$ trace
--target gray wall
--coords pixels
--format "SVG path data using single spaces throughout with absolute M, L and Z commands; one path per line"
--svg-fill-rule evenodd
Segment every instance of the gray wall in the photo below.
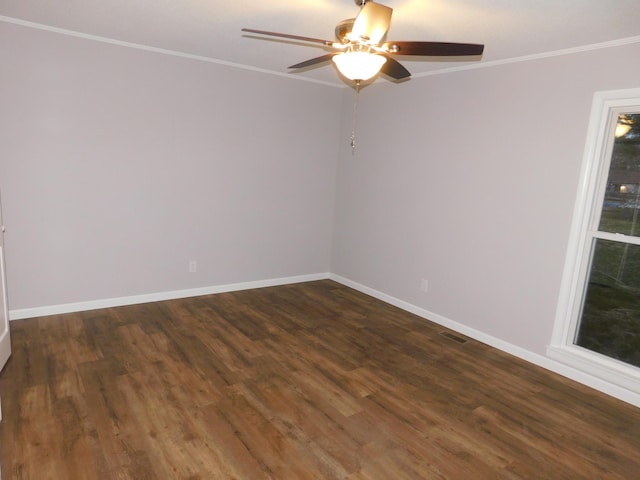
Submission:
M 329 271 L 338 138 L 340 126 L 340 96 L 338 88 L 55 34 L 0 22 L 0 186 L 3 198 L 10 308 L 14 310 L 309 274 Z M 188 261 L 198 260 L 198 272 L 188 273 Z
M 594 91 L 636 87 L 640 84 L 640 44 L 636 44 L 420 78 L 398 85 L 374 84 L 360 95 L 358 146 L 354 157 L 345 147 L 339 167 L 332 273 L 536 354 L 544 355 L 551 336 Z M 351 97 L 344 93 L 343 116 L 350 116 Z M 428 279 L 428 292 L 420 290 L 421 279 Z
M 594 91 L 637 87 L 640 81 L 640 43 L 413 79 L 397 85 L 379 81 L 364 89 L 360 97 L 356 155 L 349 148 L 353 91 L 209 63 L 136 50 L 0 23 L 0 186 L 3 195 L 10 308 L 14 310 L 328 272 L 337 278 L 374 291 L 512 347 L 523 357 L 543 358 L 551 336 Z M 187 273 L 188 260 L 198 260 L 198 273 Z M 428 292 L 420 291 L 421 279 L 429 280 Z

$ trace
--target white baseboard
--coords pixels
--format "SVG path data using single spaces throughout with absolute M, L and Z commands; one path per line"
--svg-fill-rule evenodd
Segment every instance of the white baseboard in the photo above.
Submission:
M 547 357 L 540 355 L 459 323 L 452 320 L 371 288 L 335 274 L 330 274 L 330 279 L 414 314 L 505 352 L 582 384 L 636 406 L 640 408 L 640 394 L 605 381 Z
M 83 302 L 62 304 L 24 309 L 10 310 L 9 315 L 10 321 L 42 316 L 61 314 L 137 304 L 221 293 L 282 285 L 328 279 L 331 275 L 328 273 L 312 274 L 261 280 L 213 286 L 181 290 L 105 299 Z
M 48 315 L 60 314 L 137 304 L 250 289 L 329 279 L 349 287 L 469 337 L 541 367 L 631 404 L 640 407 L 640 395 L 590 375 L 564 364 L 509 343 L 505 341 L 389 295 L 330 272 L 237 283 L 190 289 L 114 298 L 84 302 L 63 304 L 25 309 L 10 310 L 9 315 L 10 321 Z

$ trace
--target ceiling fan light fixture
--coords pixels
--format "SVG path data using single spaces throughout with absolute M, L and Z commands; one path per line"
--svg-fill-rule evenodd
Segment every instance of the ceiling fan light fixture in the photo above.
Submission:
M 341 21 L 335 28 L 336 41 L 262 30 L 242 28 L 243 32 L 276 37 L 330 47 L 333 51 L 324 55 L 301 62 L 288 67 L 292 69 L 304 69 L 324 63 L 332 58 L 340 74 L 345 78 L 358 82 L 373 79 L 381 70 L 389 78 L 400 81 L 409 78 L 412 74 L 394 57 L 397 55 L 431 57 L 457 57 L 468 61 L 465 57 L 483 55 L 484 45 L 480 44 L 422 41 L 385 41 L 391 24 L 393 9 L 371 0 L 355 0 L 356 5 L 361 7 L 356 17 Z
M 378 73 L 386 61 L 384 56 L 366 52 L 358 51 L 348 51 L 331 57 L 341 74 L 350 80 L 368 80 Z

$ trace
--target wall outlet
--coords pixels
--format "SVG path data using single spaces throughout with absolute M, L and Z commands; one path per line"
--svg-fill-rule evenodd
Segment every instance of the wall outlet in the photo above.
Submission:
M 424 292 L 427 292 L 428 290 L 428 280 L 426 279 L 422 279 L 420 285 L 420 290 Z
M 188 269 L 190 273 L 193 273 L 197 271 L 197 263 L 195 260 L 191 260 L 188 265 Z

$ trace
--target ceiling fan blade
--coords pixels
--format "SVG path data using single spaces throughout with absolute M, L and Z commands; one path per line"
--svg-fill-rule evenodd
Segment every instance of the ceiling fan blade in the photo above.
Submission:
M 337 53 L 331 53 L 318 57 L 287 67 L 291 69 L 303 68 L 311 66 L 325 62 L 330 60 Z
M 395 42 L 385 42 L 382 46 L 388 53 L 400 55 L 438 56 L 459 56 L 482 55 L 485 45 L 479 44 L 439 42 L 406 41 L 399 41 Z
M 297 40 L 322 44 L 326 46 L 331 46 L 335 43 L 333 41 L 301 36 L 281 33 L 245 28 L 240 29 L 245 32 L 278 37 Z
M 404 79 L 410 77 L 411 73 L 401 64 L 396 60 L 390 56 L 384 55 L 387 61 L 382 65 L 381 72 L 397 80 Z
M 371 2 L 367 2 L 361 9 L 355 20 L 351 34 L 348 36 L 353 40 L 363 40 L 370 44 L 377 45 L 384 37 L 389 28 L 393 9 L 389 7 L 376 3 Z

